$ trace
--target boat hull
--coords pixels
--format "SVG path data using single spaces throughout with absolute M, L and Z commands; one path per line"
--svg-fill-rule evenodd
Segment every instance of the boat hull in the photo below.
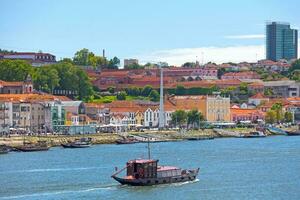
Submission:
M 116 140 L 116 144 L 134 144 L 139 142 L 137 141 L 132 141 L 120 140 Z
M 287 136 L 300 136 L 300 132 L 291 132 L 287 131 L 286 134 L 287 132 Z
M 90 144 L 84 145 L 69 144 L 61 144 L 62 147 L 67 148 L 87 148 L 91 146 Z
M 41 151 L 48 151 L 49 149 L 49 147 L 16 147 L 17 150 L 24 152 L 28 152 Z
M 10 150 L 0 150 L 0 154 L 7 154 L 9 151 Z
M 140 186 L 147 186 L 163 184 L 167 184 L 183 182 L 191 181 L 195 180 L 199 172 L 199 169 L 195 169 L 197 170 L 192 170 L 192 172 L 178 176 L 154 178 L 133 179 L 131 179 L 121 178 L 116 176 L 112 176 L 112 178 L 119 182 L 119 183 L 123 185 Z

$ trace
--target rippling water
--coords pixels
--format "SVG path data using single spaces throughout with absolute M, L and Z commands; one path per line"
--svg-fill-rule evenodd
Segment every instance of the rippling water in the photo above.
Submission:
M 151 144 L 153 157 L 160 159 L 160 164 L 174 165 L 186 168 L 193 168 L 200 167 L 200 174 L 197 181 L 165 185 L 142 187 L 121 186 L 110 178 L 115 166 L 122 167 L 128 159 L 147 157 L 146 144 L 120 145 L 99 145 L 84 149 L 71 149 L 53 148 L 47 152 L 17 153 L 10 153 L 6 155 L 0 155 L 0 200 L 9 199 L 39 200 L 68 199 L 76 200 L 87 199 L 179 199 L 281 199 L 300 199 L 300 137 L 288 137 L 280 136 L 264 138 L 242 139 L 233 138 L 229 139 L 220 139 L 201 141 L 192 141 L 165 143 L 157 143 Z

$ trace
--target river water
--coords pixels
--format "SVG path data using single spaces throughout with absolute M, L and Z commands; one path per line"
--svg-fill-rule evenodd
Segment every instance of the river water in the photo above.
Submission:
M 201 141 L 192 141 L 161 143 L 151 143 L 152 156 L 160 160 L 159 164 L 173 165 L 185 168 L 195 168 L 200 167 L 200 174 L 197 181 L 165 185 L 141 187 L 121 186 L 110 177 L 116 166 L 120 167 L 124 166 L 127 160 L 135 158 L 145 158 L 147 154 L 146 144 L 118 145 L 98 145 L 84 149 L 64 149 L 59 147 L 53 148 L 47 152 L 18 153 L 14 152 L 4 155 L 0 155 L 0 200 L 8 199 L 45 200 L 61 200 L 70 199 L 74 200 L 115 199 L 163 199 L 167 200 L 182 199 L 264 199 L 296 199 L 300 199 L 300 137 L 290 137 L 279 136 L 275 137 L 245 139 L 241 138 L 232 138 Z

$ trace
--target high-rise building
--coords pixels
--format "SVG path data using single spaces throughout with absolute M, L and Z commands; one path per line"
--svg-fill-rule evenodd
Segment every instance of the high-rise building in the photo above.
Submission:
M 290 24 L 286 23 L 274 22 L 270 22 L 272 23 L 267 23 L 266 28 L 266 58 L 269 60 L 277 61 L 281 59 L 285 59 L 287 60 L 294 59 L 298 57 L 298 32 L 296 29 L 292 29 L 290 28 Z

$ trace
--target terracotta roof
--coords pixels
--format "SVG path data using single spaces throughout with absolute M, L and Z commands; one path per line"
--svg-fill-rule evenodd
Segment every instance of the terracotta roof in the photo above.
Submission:
M 65 100 L 69 101 L 70 99 L 64 96 L 57 96 L 46 94 L 0 94 L 0 101 L 6 101 L 10 102 L 11 101 L 16 101 L 33 102 L 39 102 L 48 101 L 61 100 Z
M 24 82 L 18 81 L 20 82 L 13 82 L 0 80 L 0 86 L 8 86 L 13 87 L 11 86 L 16 86 L 20 87 L 23 86 Z
M 128 76 L 129 71 L 121 71 L 117 70 L 119 71 L 102 71 L 99 76 L 102 77 L 123 77 Z
M 299 101 L 300 103 L 300 97 L 291 97 L 286 99 L 288 100 L 286 101 L 291 101 L 291 102 L 295 101 L 298 102 Z
M 236 108 L 232 108 L 230 109 L 231 115 L 246 115 L 259 114 L 263 115 L 265 114 L 261 111 L 257 109 L 248 109 Z
M 250 99 L 270 99 L 261 93 L 258 93 L 254 95 L 249 98 Z

